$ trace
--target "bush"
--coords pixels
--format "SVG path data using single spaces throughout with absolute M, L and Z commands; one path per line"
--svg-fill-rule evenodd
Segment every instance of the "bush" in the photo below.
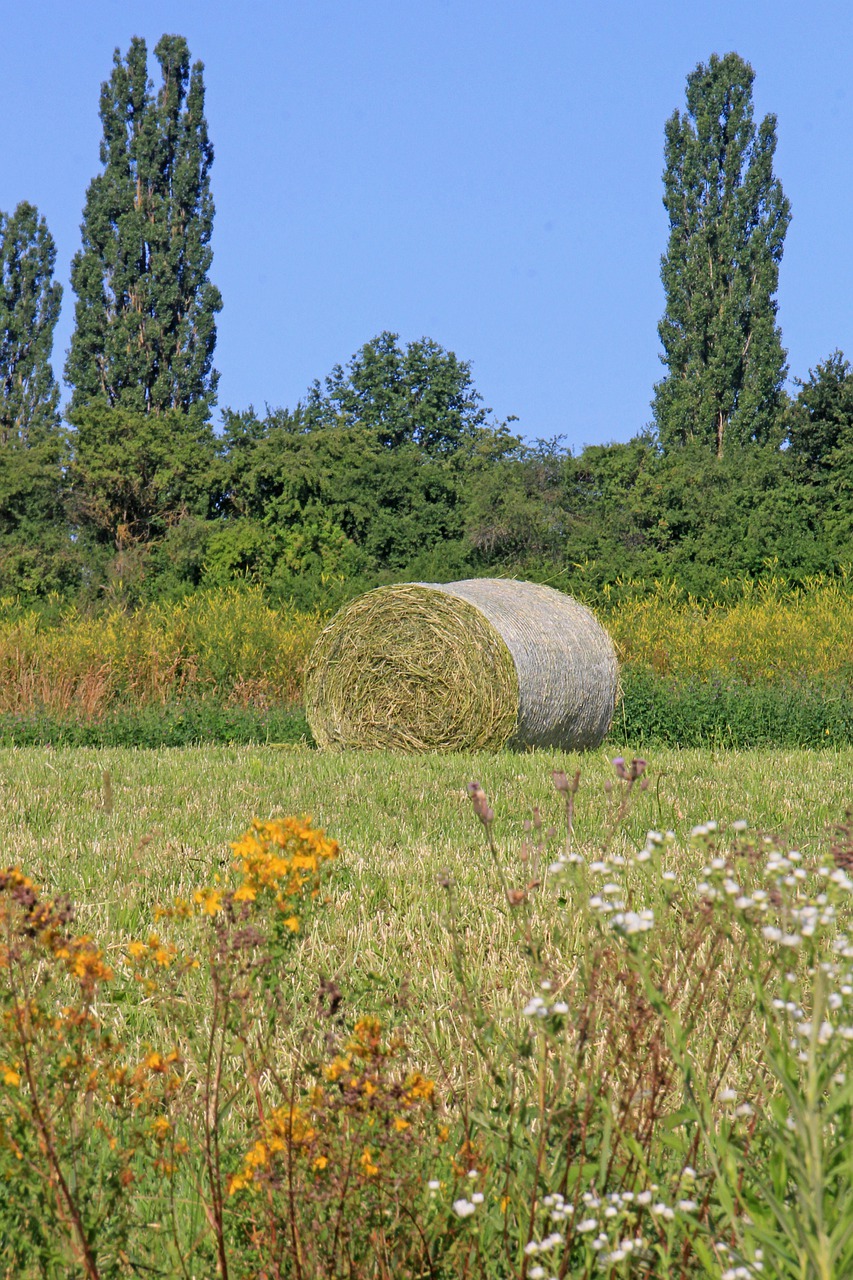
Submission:
M 210 701 L 184 701 L 163 705 L 113 706 L 98 720 L 86 720 L 36 711 L 18 715 L 8 713 L 0 715 L 0 746 L 117 747 L 153 748 L 194 746 L 218 743 L 240 745 L 257 743 L 314 745 L 306 719 L 299 708 L 272 707 L 265 710 L 253 707 L 226 706 Z
M 610 740 L 636 746 L 655 742 L 672 746 L 747 749 L 757 747 L 835 747 L 853 743 L 853 684 L 847 680 L 791 678 L 750 683 L 737 676 L 664 677 L 647 669 L 627 666 L 621 672 L 623 699 L 617 709 Z

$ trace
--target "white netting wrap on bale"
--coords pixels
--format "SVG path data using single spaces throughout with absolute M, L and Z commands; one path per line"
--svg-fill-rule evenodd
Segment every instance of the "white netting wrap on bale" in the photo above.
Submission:
M 504 745 L 582 749 L 600 745 L 612 721 L 618 686 L 618 663 L 611 639 L 589 610 L 566 595 L 546 586 L 504 579 L 474 579 L 448 584 L 407 584 L 370 591 L 343 608 L 319 636 L 309 660 L 305 685 L 306 714 L 315 739 L 320 747 L 369 747 L 424 751 L 496 748 Z
M 513 739 L 516 745 L 583 749 L 600 745 L 612 723 L 618 686 L 618 663 L 612 640 L 590 610 L 567 595 L 544 585 L 501 579 L 472 579 L 433 588 L 472 603 L 497 630 L 512 656 L 518 677 L 519 699 L 517 726 Z

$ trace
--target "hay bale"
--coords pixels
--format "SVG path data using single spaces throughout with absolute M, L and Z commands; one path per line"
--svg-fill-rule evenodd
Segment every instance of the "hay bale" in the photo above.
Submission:
M 375 748 L 417 751 L 497 749 L 504 745 L 580 749 L 599 745 L 612 723 L 619 668 L 611 639 L 589 610 L 568 596 L 545 586 L 503 579 L 475 579 L 449 584 L 406 584 L 372 590 L 344 607 L 321 633 L 310 655 L 305 680 L 305 710 L 314 738 L 322 748 Z

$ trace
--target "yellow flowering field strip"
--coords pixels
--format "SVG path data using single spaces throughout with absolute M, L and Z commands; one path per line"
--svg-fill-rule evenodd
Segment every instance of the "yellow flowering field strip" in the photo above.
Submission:
M 292 703 L 300 698 L 303 663 L 321 622 L 318 616 L 272 608 L 258 589 L 201 592 L 178 603 L 153 605 L 128 613 L 119 609 L 91 617 L 70 609 L 57 624 L 46 625 L 36 612 L 0 614 L 0 712 L 19 714 L 41 709 L 57 716 L 72 714 L 88 720 L 96 718 L 118 701 L 138 706 L 207 696 L 234 706 Z
M 840 676 L 853 677 L 853 590 L 848 583 L 827 583 L 808 590 L 745 589 L 741 599 L 732 604 L 709 604 L 683 598 L 662 588 L 654 595 L 626 601 L 601 615 L 617 644 L 621 661 L 665 675 L 683 676 L 732 675 L 748 681 L 776 680 L 783 677 L 829 679 Z
M 150 605 L 131 612 L 115 610 L 92 617 L 70 608 L 53 624 L 34 611 L 19 611 L 11 601 L 0 601 L 0 715 L 23 716 L 38 714 L 84 722 L 98 721 L 116 707 L 158 707 L 205 699 L 229 707 L 263 710 L 300 703 L 305 660 L 325 619 L 284 607 L 273 607 L 258 588 L 204 591 L 176 603 Z M 726 674 L 751 683 L 789 679 L 848 680 L 853 670 L 853 591 L 847 582 L 818 581 L 807 589 L 744 584 L 735 603 L 702 603 L 665 588 L 609 605 L 606 597 L 592 604 L 614 638 L 622 663 L 665 676 L 690 678 Z

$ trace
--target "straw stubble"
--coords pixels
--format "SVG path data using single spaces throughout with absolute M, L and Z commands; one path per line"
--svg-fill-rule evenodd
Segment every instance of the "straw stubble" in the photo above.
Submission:
M 518 681 L 512 658 L 498 633 L 473 606 L 420 585 L 406 584 L 368 592 L 341 610 L 321 634 L 310 656 L 305 683 L 305 710 L 318 746 L 325 748 L 397 749 L 406 751 L 488 749 L 501 747 L 515 731 L 518 703 Z

